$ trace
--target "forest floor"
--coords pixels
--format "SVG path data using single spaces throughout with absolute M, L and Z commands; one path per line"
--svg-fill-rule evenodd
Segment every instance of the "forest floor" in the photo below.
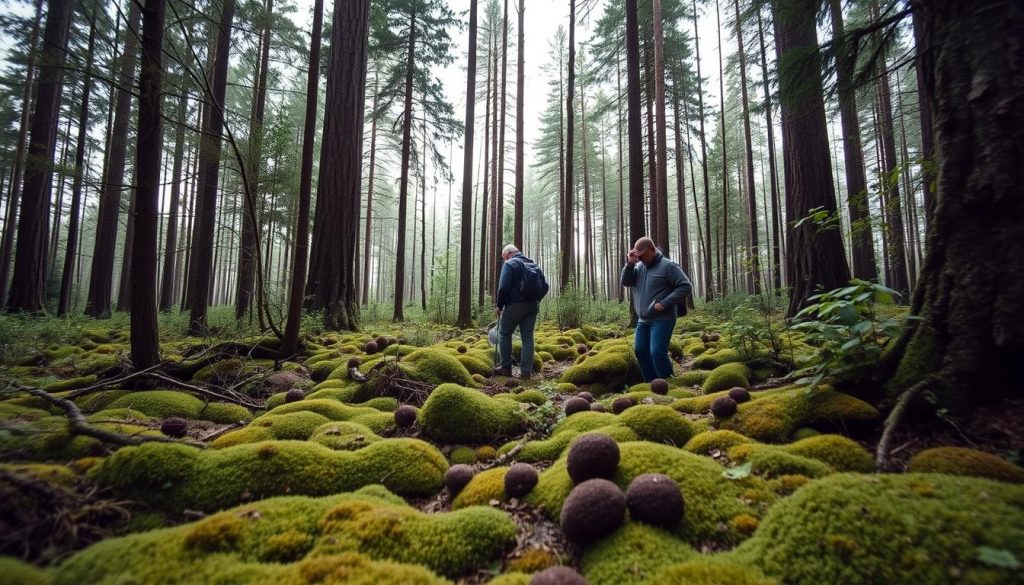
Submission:
M 1020 582 L 1024 547 L 1024 401 L 984 407 L 966 421 L 920 407 L 897 428 L 881 473 L 875 454 L 891 399 L 871 380 L 805 382 L 823 360 L 820 340 L 782 327 L 752 345 L 753 333 L 725 315 L 700 311 L 679 321 L 670 348 L 676 374 L 663 384 L 640 380 L 628 328 L 608 323 L 566 329 L 549 320 L 538 325 L 536 374 L 529 380 L 491 375 L 493 352 L 485 333 L 419 323 L 369 323 L 357 334 L 310 329 L 300 356 L 281 356 L 274 339 L 221 327 L 216 338 L 184 337 L 172 315 L 162 318 L 164 364 L 150 372 L 130 372 L 126 323 L 6 317 L 0 340 L 0 558 L 0 569 L 23 583 L 119 582 L 172 583 L 189 574 L 199 582 L 406 583 L 526 584 L 539 571 L 562 564 L 593 583 L 873 583 Z M 662 474 L 672 493 L 650 487 L 650 474 Z M 908 544 L 894 551 L 892 538 Z

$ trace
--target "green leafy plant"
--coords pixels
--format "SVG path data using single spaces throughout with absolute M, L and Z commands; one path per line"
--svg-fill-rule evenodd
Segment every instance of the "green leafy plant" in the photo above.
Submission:
M 811 303 L 796 315 L 797 323 L 791 328 L 806 333 L 808 343 L 818 348 L 818 362 L 806 370 L 807 375 L 796 382 L 813 388 L 822 383 L 826 378 L 841 375 L 855 369 L 877 362 L 890 339 L 900 334 L 903 322 L 891 311 L 878 311 L 879 305 L 893 305 L 898 293 L 880 284 L 855 279 L 847 286 L 808 297 Z
M 725 334 L 730 346 L 742 355 L 745 361 L 764 356 L 766 352 L 776 361 L 782 361 L 785 348 L 780 335 L 785 325 L 779 319 L 781 312 L 777 297 L 766 292 L 759 295 L 752 295 L 743 300 L 732 312 L 729 320 L 718 327 Z

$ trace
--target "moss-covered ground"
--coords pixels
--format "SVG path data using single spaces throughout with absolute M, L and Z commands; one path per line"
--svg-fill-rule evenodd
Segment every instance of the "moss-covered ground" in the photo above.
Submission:
M 122 320 L 33 325 L 9 317 L 0 350 L 0 581 L 21 584 L 467 583 L 528 584 L 533 574 L 555 565 L 571 566 L 593 584 L 1024 583 L 1024 471 L 1018 462 L 1023 445 L 957 439 L 980 436 L 978 429 L 949 425 L 934 433 L 898 436 L 890 469 L 876 471 L 874 453 L 889 404 L 877 402 L 884 393 L 847 384 L 803 386 L 800 372 L 821 356 L 801 333 L 782 330 L 775 346 L 740 338 L 726 320 L 700 310 L 678 322 L 669 348 L 676 370 L 665 387 L 642 381 L 628 328 L 597 324 L 567 330 L 542 320 L 536 334 L 537 374 L 528 380 L 491 375 L 494 351 L 484 333 L 425 325 L 367 324 L 360 333 L 309 330 L 299 356 L 281 357 L 275 339 L 223 329 L 218 339 L 165 335 L 160 376 L 128 376 L 128 329 Z M 628 495 L 625 514 L 607 504 L 579 506 L 573 449 L 579 439 L 597 433 L 618 446 L 618 461 L 605 476 L 605 489 Z M 683 512 L 653 526 L 641 522 L 631 484 L 646 473 L 667 476 L 684 501 Z M 123 438 L 114 442 L 70 426 L 64 408 L 24 389 L 36 388 L 78 407 L 88 427 Z M 594 527 L 593 538 L 574 543 L 560 529 L 568 520 Z M 516 463 L 534 466 L 537 483 L 517 496 L 524 472 Z M 445 478 L 467 469 L 473 476 L 460 490 Z M 721 413 L 718 404 L 738 397 L 735 413 Z

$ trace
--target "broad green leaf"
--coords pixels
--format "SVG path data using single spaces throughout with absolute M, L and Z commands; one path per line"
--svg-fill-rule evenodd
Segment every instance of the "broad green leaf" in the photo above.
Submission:
M 751 475 L 752 465 L 751 461 L 741 465 L 728 469 L 723 472 L 723 477 L 733 480 L 739 480 L 747 478 Z
M 1021 568 L 1021 564 L 1012 551 L 984 546 L 979 546 L 977 549 L 977 558 L 980 562 L 997 567 L 1015 570 Z

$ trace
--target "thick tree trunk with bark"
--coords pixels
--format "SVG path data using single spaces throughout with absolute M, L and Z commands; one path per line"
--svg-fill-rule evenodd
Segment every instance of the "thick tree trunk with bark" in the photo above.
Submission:
M 78 122 L 75 159 L 67 243 L 63 266 L 57 314 L 64 317 L 70 309 L 71 295 L 79 239 L 82 193 L 85 169 L 85 149 L 87 140 L 89 107 L 92 85 L 92 71 L 95 43 L 98 2 L 93 2 L 92 21 L 85 60 L 86 64 Z
M 203 133 L 200 144 L 199 163 L 199 188 L 196 199 L 196 216 L 191 244 L 192 250 L 188 280 L 190 313 L 189 332 L 195 336 L 206 331 L 206 316 L 211 294 L 213 249 L 216 223 L 217 198 L 224 119 L 224 99 L 226 91 L 231 32 L 236 0 L 225 0 L 217 29 L 216 55 L 210 91 L 203 109 Z
M 166 0 L 146 0 L 142 16 L 142 51 L 140 67 L 140 84 L 137 147 L 137 187 L 135 191 L 135 223 L 136 231 L 132 249 L 131 308 L 130 331 L 132 366 L 138 371 L 153 366 L 160 362 L 156 288 L 157 278 L 157 231 L 161 177 L 162 131 L 162 95 L 161 90 L 163 73 L 162 50 L 166 5 Z
M 827 211 L 830 216 L 837 213 L 837 209 L 830 157 L 817 43 L 814 0 L 774 0 L 776 41 L 780 55 L 779 75 L 785 174 L 787 224 L 790 230 L 787 263 L 791 286 L 788 315 L 793 316 L 803 307 L 808 297 L 822 290 L 832 290 L 847 283 L 850 277 L 840 232 L 835 226 L 820 226 L 809 220 L 796 224 L 819 208 Z
M 833 36 L 837 45 L 837 65 L 836 70 L 843 142 L 848 208 L 851 227 L 852 264 L 853 276 L 865 280 L 876 280 L 878 276 L 874 255 L 872 228 L 869 215 L 866 177 L 854 87 L 852 83 L 853 65 L 846 56 L 841 0 L 830 0 L 830 6 Z
M 371 111 L 374 115 L 371 121 L 371 130 L 366 211 L 363 262 L 362 287 L 361 294 L 361 304 L 367 305 L 369 300 L 369 281 L 371 253 L 371 240 L 373 201 L 376 169 L 377 112 L 377 105 L 379 97 L 378 74 L 375 72 L 373 95 L 373 104 Z
M 15 232 L 17 221 L 17 212 L 21 197 L 25 159 L 25 153 L 29 132 L 30 113 L 33 93 L 36 87 L 35 81 L 39 34 L 42 24 L 42 14 L 43 0 L 35 0 L 36 8 L 26 68 L 26 77 L 22 92 L 18 139 L 14 153 L 14 166 L 9 189 L 3 234 L 0 238 L 0 299 L 4 298 L 8 288 Z
M 324 311 L 325 325 L 331 329 L 357 329 L 359 323 L 358 302 L 355 277 L 355 250 L 358 237 L 361 186 L 363 130 L 369 23 L 369 0 L 360 0 L 336 4 L 334 13 L 319 175 L 311 257 L 306 293 L 309 298 L 307 308 Z M 304 241 L 298 239 L 298 246 L 305 246 Z M 301 260 L 296 256 L 296 266 Z
M 657 201 L 658 216 L 653 220 L 656 226 L 654 233 L 659 234 L 660 240 L 656 239 L 655 243 L 669 256 L 671 248 L 669 237 L 667 163 L 667 132 L 664 45 L 664 41 L 661 0 L 653 0 L 654 66 L 654 80 L 655 90 L 654 94 L 656 121 L 656 191 L 652 195 Z
M 645 235 L 643 171 L 641 127 L 639 33 L 638 27 L 637 0 L 626 0 L 625 6 L 626 18 L 626 41 L 627 95 L 627 125 L 629 168 L 629 210 L 630 236 L 627 245 L 631 247 L 634 242 Z
M 712 269 L 712 244 L 710 202 L 710 188 L 706 142 L 704 106 L 697 18 L 698 16 L 696 0 L 693 1 L 694 44 L 697 68 L 698 117 L 701 148 L 701 160 L 703 176 L 704 210 L 704 272 L 705 276 L 704 283 L 705 300 L 712 300 L 715 295 L 715 281 Z
M 761 290 L 760 255 L 754 172 L 752 139 L 748 99 L 746 71 L 746 56 L 744 48 L 742 19 L 740 11 L 739 0 L 734 0 L 736 19 L 739 64 L 741 91 L 741 100 L 744 132 L 746 164 L 746 185 L 749 221 L 750 261 L 749 273 L 752 281 L 754 294 L 760 294 Z
M 181 195 L 181 176 L 184 163 L 185 131 L 185 124 L 187 119 L 188 95 L 186 91 L 182 90 L 178 100 L 174 152 L 172 167 L 170 204 L 165 243 L 165 249 L 159 303 L 160 311 L 170 311 L 174 301 L 174 292 L 176 276 L 177 257 L 176 242 L 178 238 L 178 224 L 179 206 Z
M 524 59 L 525 45 L 524 26 L 525 0 L 518 0 L 518 50 L 516 101 L 516 169 L 515 181 L 513 242 L 521 251 L 524 245 L 523 236 L 523 206 L 524 184 L 524 145 L 525 63 Z
M 772 209 L 772 238 L 771 255 L 772 283 L 776 290 L 781 288 L 783 281 L 781 255 L 783 232 L 780 216 L 780 197 L 778 188 L 777 167 L 775 150 L 774 127 L 774 121 L 772 115 L 772 103 L 764 37 L 761 10 L 757 12 L 762 75 L 765 97 L 764 107 L 765 111 L 768 147 L 770 193 Z
M 465 124 L 465 137 L 461 213 L 459 307 L 456 326 L 466 328 L 472 326 L 472 175 L 475 102 L 477 35 L 477 0 L 470 0 L 469 32 Z
M 130 2 L 128 25 L 124 35 L 124 52 L 121 56 L 117 82 L 116 103 L 100 196 L 88 296 L 85 309 L 85 314 L 98 318 L 109 317 L 111 309 L 114 263 L 122 192 L 125 188 L 124 176 L 132 96 L 139 45 L 139 23 L 142 16 L 138 2 Z
M 42 40 L 42 49 L 34 112 L 31 123 L 31 135 L 28 145 L 14 263 L 12 282 L 7 308 L 9 312 L 22 311 L 41 312 L 45 310 L 45 261 L 48 245 L 49 210 L 58 122 L 67 42 L 73 4 L 68 0 L 50 0 Z
M 315 141 L 319 79 L 319 67 L 309 66 L 307 73 L 306 108 L 304 119 L 304 130 L 301 155 L 301 164 L 297 214 L 291 278 L 289 285 L 289 299 L 288 316 L 282 343 L 282 355 L 289 356 L 298 353 L 303 300 L 303 291 L 306 279 L 308 248 L 309 214 L 312 185 L 313 148 Z M 323 0 L 315 0 L 314 4 L 308 64 L 320 63 L 321 36 L 323 15 Z M 364 7 L 363 14 L 368 14 L 368 7 Z
M 560 255 L 560 289 L 566 289 L 572 277 L 574 238 L 573 205 L 575 184 L 574 175 L 574 129 L 575 59 L 575 40 L 576 0 L 570 0 L 568 51 L 568 60 L 567 65 L 568 73 L 566 99 L 566 139 L 565 178 L 561 194 L 563 203 L 562 205 Z
M 931 84 L 925 88 L 933 115 L 938 180 L 934 210 L 927 237 L 927 253 L 911 312 L 923 319 L 912 322 L 894 353 L 901 357 L 892 388 L 900 392 L 927 378 L 926 389 L 935 396 L 938 408 L 947 408 L 954 417 L 967 417 L 975 406 L 1004 397 L 1020 398 L 1019 362 L 1024 350 L 1024 265 L 1024 201 L 1019 190 L 1024 181 L 1024 168 L 1020 160 L 1020 128 L 1024 127 L 1024 75 L 1021 68 L 1024 43 L 1024 7 L 1014 0 L 1000 0 L 982 5 L 964 2 L 926 2 L 914 1 L 915 18 L 920 18 L 924 43 L 934 60 L 935 74 L 928 76 Z

